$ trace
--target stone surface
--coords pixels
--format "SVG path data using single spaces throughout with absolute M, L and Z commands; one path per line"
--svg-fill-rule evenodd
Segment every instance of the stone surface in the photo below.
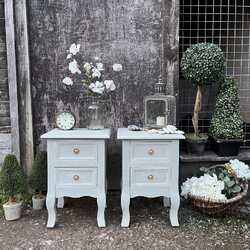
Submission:
M 46 224 L 47 214 L 46 210 L 36 211 L 29 209 L 25 209 L 23 216 L 20 220 L 13 222 L 6 222 L 0 214 L 0 235 L 1 249 L 16 249 L 20 250 L 35 249 L 48 250 L 59 249 L 127 249 L 131 250 L 138 249 L 195 249 L 199 250 L 220 249 L 226 250 L 249 249 L 250 239 L 250 223 L 249 216 L 244 217 L 228 216 L 224 218 L 210 218 L 193 211 L 187 204 L 182 204 L 179 217 L 180 223 L 180 228 L 175 228 L 171 227 L 168 217 L 168 210 L 163 207 L 162 200 L 158 198 L 156 199 L 136 198 L 132 200 L 131 207 L 131 226 L 125 229 L 120 227 L 121 216 L 120 201 L 120 194 L 110 196 L 108 200 L 107 219 L 107 228 L 99 229 L 96 224 L 96 212 L 97 208 L 95 199 L 67 200 L 64 209 L 58 210 L 58 221 L 57 228 L 53 229 L 46 229 Z

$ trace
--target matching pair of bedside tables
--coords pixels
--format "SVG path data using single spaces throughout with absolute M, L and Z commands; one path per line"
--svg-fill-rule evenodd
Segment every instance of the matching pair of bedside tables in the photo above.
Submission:
M 110 137 L 111 129 L 97 130 L 79 129 L 66 131 L 55 129 L 41 136 L 42 139 L 47 139 L 48 163 L 48 188 L 46 204 L 48 212 L 48 217 L 47 228 L 54 228 L 56 220 L 56 206 L 63 209 L 64 203 L 64 197 L 71 197 L 76 198 L 86 196 L 93 197 L 97 199 L 98 210 L 97 215 L 97 223 L 99 227 L 105 227 L 106 191 L 106 142 Z M 143 131 L 130 131 L 125 128 L 119 128 L 117 138 L 122 141 L 122 191 L 121 196 L 122 218 L 121 227 L 128 227 L 130 222 L 130 210 L 129 212 L 130 199 L 137 196 L 151 197 L 163 197 L 164 202 L 164 206 L 170 206 L 170 219 L 172 226 L 178 226 L 178 212 L 180 201 L 178 186 L 179 170 L 179 140 L 186 138 L 179 134 L 153 134 Z

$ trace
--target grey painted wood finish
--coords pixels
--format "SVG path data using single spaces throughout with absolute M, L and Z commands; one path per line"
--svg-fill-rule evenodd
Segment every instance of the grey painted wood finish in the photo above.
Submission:
M 19 160 L 20 158 L 20 144 L 19 123 L 18 102 L 18 98 L 17 75 L 16 63 L 15 42 L 15 38 L 14 15 L 14 11 L 13 0 L 5 0 L 5 21 L 7 50 L 8 72 L 9 95 L 10 103 L 10 112 L 11 126 L 12 148 L 12 152 L 16 155 Z
M 20 122 L 19 126 L 20 132 L 20 139 L 22 143 L 20 150 L 22 156 L 21 161 L 22 165 L 25 166 L 27 174 L 29 175 L 32 166 L 34 154 L 33 137 L 32 105 L 31 92 L 30 70 L 29 49 L 28 24 L 27 15 L 26 0 L 19 0 L 15 2 L 14 8 L 15 10 L 15 19 L 16 41 L 17 68 L 19 99 L 19 118 Z

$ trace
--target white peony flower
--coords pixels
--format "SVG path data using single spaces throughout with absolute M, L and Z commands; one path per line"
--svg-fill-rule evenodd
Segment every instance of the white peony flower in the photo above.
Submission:
M 66 85 L 73 85 L 73 82 L 71 78 L 70 77 L 66 77 L 61 81 Z
M 236 173 L 238 178 L 243 178 L 250 179 L 250 170 L 248 165 L 243 162 L 242 162 L 237 159 L 233 159 L 235 160 L 230 160 L 230 162 L 229 162 L 231 167 Z
M 224 182 L 219 180 L 218 179 L 216 175 L 210 176 L 209 174 L 205 174 L 199 178 L 195 177 L 190 178 L 192 179 L 188 179 L 182 184 L 181 191 L 182 189 L 181 195 L 187 198 L 188 194 L 196 196 L 198 196 L 215 201 L 221 200 L 225 200 L 227 199 L 225 195 L 222 192 L 224 188 Z
M 113 91 L 117 88 L 116 87 L 113 80 L 106 80 L 105 79 L 104 84 L 107 90 Z
M 116 63 L 114 64 L 113 65 L 113 71 L 117 71 L 118 72 L 123 70 L 121 69 L 123 69 L 121 64 Z
M 77 44 L 73 43 L 70 47 L 70 49 L 69 50 L 72 55 L 76 55 L 80 50 L 80 44 Z
M 93 92 L 99 94 L 103 94 L 103 93 L 105 89 L 103 82 L 97 81 L 95 83 L 91 83 L 89 86 L 89 89 Z
M 91 69 L 92 68 L 90 63 L 86 62 L 88 63 L 83 64 L 85 65 L 83 66 L 86 71 L 89 72 Z
M 100 78 L 101 77 L 101 73 L 97 68 L 93 68 L 92 71 L 92 77 L 95 78 Z
M 77 74 L 81 74 L 81 72 L 75 59 L 73 61 L 69 63 L 69 69 L 72 74 L 79 73 Z
M 96 66 L 99 71 L 103 71 L 104 70 L 103 63 L 96 63 Z

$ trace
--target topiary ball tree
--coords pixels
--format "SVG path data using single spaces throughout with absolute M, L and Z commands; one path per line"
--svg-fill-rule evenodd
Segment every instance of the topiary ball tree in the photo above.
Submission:
M 216 99 L 215 111 L 214 111 L 210 125 L 209 133 L 213 138 L 218 139 L 243 139 L 243 122 L 240 113 L 240 103 L 238 93 L 238 89 L 236 83 L 234 79 L 227 77 L 225 81 L 221 86 L 218 95 Z
M 214 82 L 220 82 L 224 79 L 225 73 L 225 61 L 223 52 L 217 45 L 210 43 L 200 43 L 192 46 L 185 51 L 182 58 L 181 63 L 181 70 L 185 78 L 194 82 L 197 87 L 197 92 L 196 96 L 192 121 L 194 129 L 195 135 L 199 136 L 198 122 L 199 120 L 199 114 L 201 110 L 202 102 L 202 89 L 203 85 Z
M 42 151 L 37 153 L 33 164 L 31 173 L 30 178 L 30 185 L 33 190 L 40 195 L 42 195 L 42 193 L 47 191 L 47 153 L 44 151 Z
M 15 196 L 22 193 L 26 190 L 26 180 L 25 175 L 23 170 L 19 164 L 15 155 L 10 154 L 5 157 L 0 174 L 0 184 L 1 192 L 6 196 L 9 198 L 9 202 L 15 202 L 16 200 Z

